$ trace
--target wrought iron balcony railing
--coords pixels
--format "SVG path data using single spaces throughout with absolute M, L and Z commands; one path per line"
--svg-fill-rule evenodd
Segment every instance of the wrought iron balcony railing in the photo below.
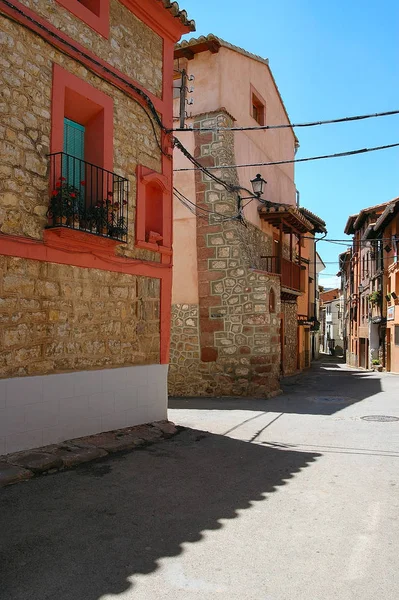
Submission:
M 263 256 L 265 270 L 272 273 L 281 275 L 281 285 L 296 291 L 301 291 L 301 270 L 300 265 L 284 258 L 280 258 L 279 256 Z
M 126 242 L 128 230 L 128 180 L 107 170 L 65 153 L 59 152 L 50 155 L 50 202 L 47 214 L 49 221 L 48 227 L 65 227 L 111 238 Z

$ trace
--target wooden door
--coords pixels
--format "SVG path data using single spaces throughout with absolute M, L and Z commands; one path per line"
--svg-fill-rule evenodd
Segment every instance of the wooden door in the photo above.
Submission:
M 386 369 L 387 371 L 391 371 L 391 329 L 387 327 L 386 332 Z

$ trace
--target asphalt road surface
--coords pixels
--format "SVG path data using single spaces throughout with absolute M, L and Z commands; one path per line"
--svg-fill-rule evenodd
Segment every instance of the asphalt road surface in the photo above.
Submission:
M 399 598 L 399 376 L 350 370 L 330 359 L 324 359 L 303 375 L 285 381 L 283 395 L 271 400 L 229 399 L 171 399 L 170 419 L 188 429 L 160 444 L 3 489 L 0 494 L 0 600 L 167 600 L 334 600 L 395 600 Z

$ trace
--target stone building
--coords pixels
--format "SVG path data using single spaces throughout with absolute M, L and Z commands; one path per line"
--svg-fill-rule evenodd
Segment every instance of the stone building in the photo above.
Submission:
M 298 368 L 298 297 L 305 293 L 310 263 L 304 252 L 307 234 L 312 237 L 319 227 L 298 209 L 293 164 L 248 167 L 235 165 L 271 162 L 294 158 L 298 143 L 267 60 L 232 45 L 212 35 L 180 43 L 175 50 L 175 91 L 193 86 L 194 111 L 187 121 L 188 130 L 177 134 L 184 147 L 175 146 L 174 253 L 171 354 L 169 377 L 169 392 L 176 395 L 247 395 L 264 397 L 278 392 L 280 375 L 294 373 Z M 251 189 L 251 182 L 258 172 L 267 183 L 263 198 L 256 197 Z M 231 132 L 231 126 L 253 127 L 285 123 L 287 128 L 256 131 Z M 207 171 L 196 168 L 183 152 L 185 147 Z M 176 96 L 173 116 L 178 117 L 182 102 Z M 304 301 L 307 320 L 309 301 Z
M 183 34 L 195 28 L 183 10 L 165 0 L 16 0 L 0 3 L 0 175 L 0 344 L 0 454 L 53 443 L 75 437 L 165 418 L 167 403 L 167 366 L 169 353 L 172 247 L 172 154 L 170 137 L 164 131 L 172 126 L 173 47 Z

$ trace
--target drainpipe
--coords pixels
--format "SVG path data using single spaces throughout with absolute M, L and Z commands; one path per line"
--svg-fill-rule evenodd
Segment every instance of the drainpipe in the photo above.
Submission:
M 300 205 L 300 193 L 297 189 L 296 192 L 296 205 L 298 209 Z

